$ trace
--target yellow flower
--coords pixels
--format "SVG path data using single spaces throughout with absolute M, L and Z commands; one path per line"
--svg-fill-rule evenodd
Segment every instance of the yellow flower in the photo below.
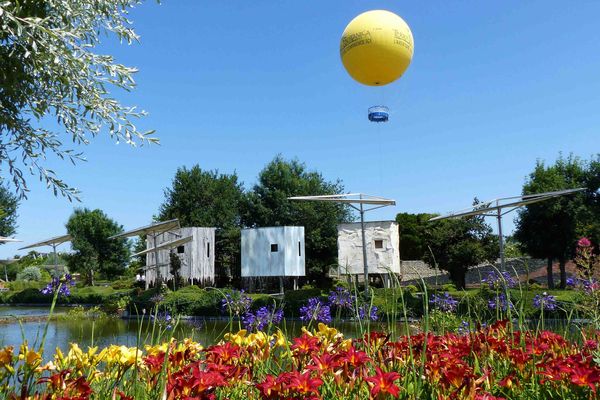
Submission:
M 289 344 L 286 337 L 280 329 L 278 329 L 272 336 L 272 337 L 275 341 L 275 346 L 282 347 L 288 347 Z
M 41 354 L 32 349 L 29 348 L 26 340 L 20 347 L 19 360 L 24 360 L 26 365 L 35 368 L 40 364 L 42 359 Z
M 0 350 L 0 366 L 4 366 L 13 364 L 12 363 L 13 353 L 13 346 L 7 346 Z
M 236 333 L 237 334 L 226 333 L 224 336 L 224 340 L 227 341 L 234 343 L 241 346 L 245 344 L 247 340 L 246 336 L 247 332 L 247 330 L 243 329 Z

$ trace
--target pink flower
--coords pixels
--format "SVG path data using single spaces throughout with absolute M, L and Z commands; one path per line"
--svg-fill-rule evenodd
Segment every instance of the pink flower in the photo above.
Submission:
M 583 236 L 580 240 L 579 238 L 578 245 L 580 247 L 589 247 L 591 246 L 591 242 L 588 238 L 584 237 Z

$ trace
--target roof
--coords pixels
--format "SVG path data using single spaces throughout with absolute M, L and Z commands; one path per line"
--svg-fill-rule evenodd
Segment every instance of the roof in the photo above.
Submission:
M 180 226 L 178 219 L 171 219 L 173 220 L 164 221 L 155 223 L 138 228 L 115 235 L 110 237 L 109 239 L 112 239 L 124 237 L 129 237 L 143 235 L 160 233 L 179 228 Z
M 72 237 L 68 234 L 65 235 L 59 236 L 58 236 L 48 239 L 20 248 L 19 250 L 27 249 L 44 246 L 54 246 L 59 245 L 63 243 L 71 241 Z
M 194 236 L 190 236 L 186 237 L 167 242 L 165 242 L 153 248 L 147 249 L 137 253 L 133 254 L 133 256 L 138 256 L 146 254 L 152 252 L 165 249 L 170 249 L 182 245 L 191 241 L 193 237 Z

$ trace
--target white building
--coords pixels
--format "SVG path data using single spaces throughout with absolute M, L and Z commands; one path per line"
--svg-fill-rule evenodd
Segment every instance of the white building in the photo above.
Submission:
M 272 227 L 245 229 L 241 230 L 241 274 L 242 278 L 251 277 L 296 277 L 305 276 L 305 252 L 304 227 L 290 226 Z
M 173 278 L 170 272 L 170 253 L 172 252 L 178 255 L 181 261 L 180 277 L 192 284 L 209 285 L 214 284 L 215 268 L 215 228 L 209 227 L 185 227 L 161 233 L 156 236 L 156 247 L 158 248 L 176 240 L 191 237 L 190 241 L 174 246 L 169 246 L 158 251 L 158 264 L 161 280 L 169 280 Z M 154 238 L 149 235 L 147 241 L 145 277 L 147 286 L 156 280 L 156 272 L 155 251 L 149 251 L 155 247 Z
M 377 222 L 365 222 L 365 230 L 367 261 L 369 274 L 386 274 L 393 273 L 400 274 L 399 225 L 393 221 L 379 221 Z M 361 223 L 338 224 L 338 275 L 363 275 L 364 271 Z

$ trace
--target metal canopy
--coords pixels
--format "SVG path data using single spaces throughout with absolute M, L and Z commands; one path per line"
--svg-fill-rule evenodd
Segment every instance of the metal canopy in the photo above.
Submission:
M 497 216 L 497 211 L 506 208 L 510 208 L 510 210 L 500 212 L 502 216 L 522 206 L 578 192 L 584 191 L 586 188 L 579 188 L 577 189 L 572 189 L 528 195 L 508 197 L 496 199 L 481 203 L 473 207 L 439 216 L 429 219 L 432 221 L 450 218 L 457 218 L 477 215 L 492 216 Z M 511 201 L 509 200 L 521 199 L 516 201 Z M 497 205 L 491 205 L 495 203 Z M 493 211 L 495 213 L 489 213 Z
M 141 251 L 132 255 L 132 257 L 143 255 L 154 251 L 157 251 L 165 249 L 170 249 L 182 245 L 191 241 L 193 237 L 194 236 L 189 236 L 187 237 L 186 237 L 167 242 L 161 244 L 155 247 Z
M 154 251 L 155 266 L 157 273 L 156 275 L 157 291 L 160 290 L 160 281 L 161 283 L 160 271 L 158 263 L 158 249 L 157 238 L 159 234 L 180 228 L 180 224 L 178 218 L 166 221 L 158 222 L 145 226 L 128 231 L 109 237 L 109 239 L 113 239 L 126 237 L 130 237 L 142 235 L 146 235 L 152 237 L 153 247 L 150 251 Z M 146 279 L 146 289 L 148 289 L 148 282 Z
M 445 219 L 458 218 L 479 215 L 496 217 L 498 225 L 499 248 L 500 256 L 501 270 L 505 271 L 504 241 L 502 231 L 502 217 L 507 214 L 523 206 L 579 192 L 586 190 L 586 188 L 571 189 L 533 194 L 500 198 L 480 203 L 472 207 L 444 215 L 432 218 L 428 221 L 433 221 Z
M 19 250 L 29 249 L 32 248 L 44 246 L 50 246 L 54 247 L 59 245 L 63 243 L 71 241 L 72 237 L 68 234 L 60 236 L 59 236 L 44 240 L 21 248 Z
M 178 219 L 173 219 L 167 221 L 159 222 L 138 228 L 128 231 L 109 237 L 109 239 L 112 239 L 124 237 L 131 237 L 135 236 L 152 234 L 156 234 L 179 228 L 180 226 Z
M 22 242 L 22 240 L 17 239 L 13 238 L 5 237 L 0 236 L 0 243 L 17 242 Z
M 317 201 L 326 201 L 351 204 L 363 204 L 387 206 L 390 205 L 395 205 L 395 200 L 388 199 L 380 197 L 372 196 L 361 193 L 351 193 L 349 194 L 326 195 L 308 196 L 300 196 L 290 197 L 287 199 L 294 200 Z
M 368 195 L 363 193 L 350 193 L 348 194 L 325 195 L 307 196 L 297 196 L 287 198 L 290 200 L 331 202 L 346 204 L 356 210 L 360 213 L 362 244 L 363 261 L 364 269 L 365 291 L 368 294 L 369 283 L 368 278 L 369 273 L 367 260 L 366 247 L 366 239 L 364 221 L 364 214 L 365 212 L 396 204 L 394 200 L 381 197 Z M 374 207 L 365 208 L 365 205 L 371 205 Z
M 64 235 L 55 237 L 39 242 L 20 248 L 19 250 L 29 249 L 32 248 L 44 246 L 52 246 L 53 250 L 54 258 L 54 267 L 56 272 L 58 272 L 58 258 L 56 249 L 58 245 L 68 242 L 72 240 L 72 236 L 68 234 Z

